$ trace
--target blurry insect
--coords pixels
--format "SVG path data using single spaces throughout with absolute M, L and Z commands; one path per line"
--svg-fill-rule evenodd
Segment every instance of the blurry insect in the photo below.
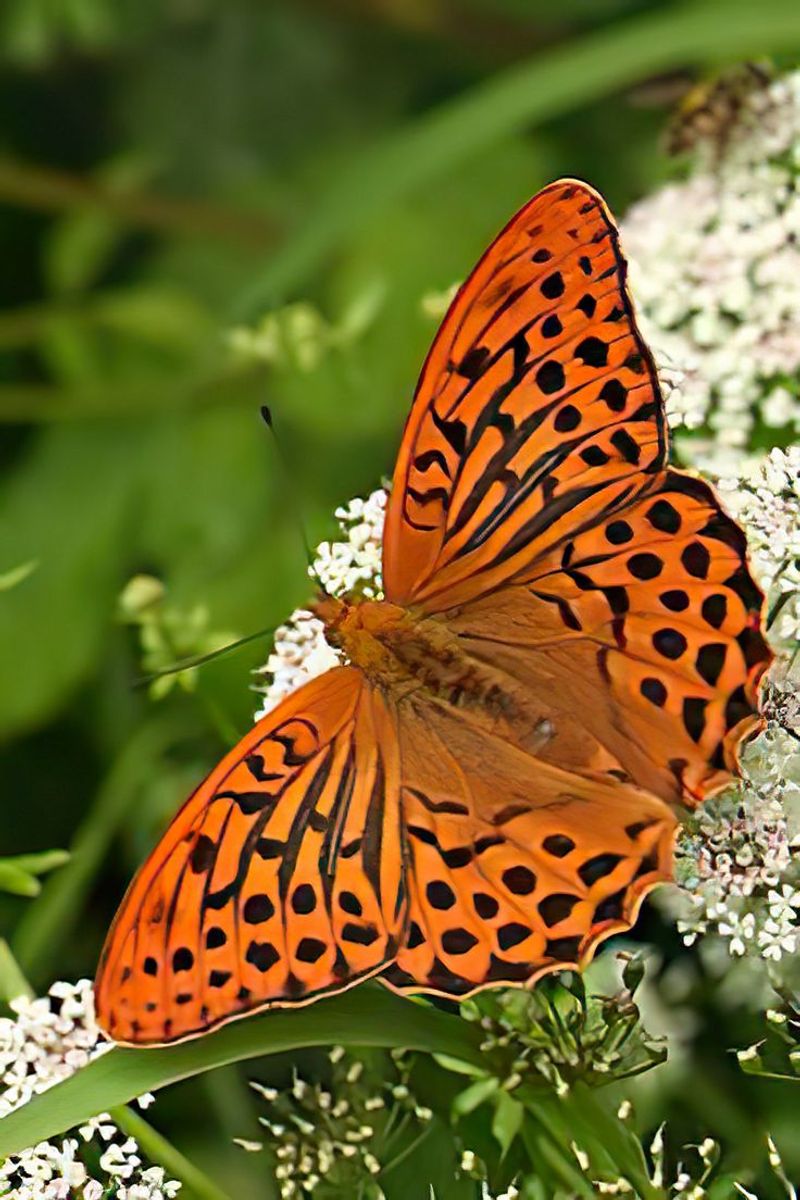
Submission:
M 666 130 L 665 147 L 668 153 L 674 156 L 694 151 L 702 143 L 710 144 L 717 157 L 724 151 L 749 99 L 756 93 L 766 91 L 774 77 L 770 63 L 741 63 L 713 79 L 698 82 L 686 92 Z

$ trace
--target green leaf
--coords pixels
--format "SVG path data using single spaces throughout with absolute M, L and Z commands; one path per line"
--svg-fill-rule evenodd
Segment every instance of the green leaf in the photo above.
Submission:
M 236 318 L 275 303 L 304 282 L 336 248 L 366 222 L 402 198 L 432 184 L 455 167 L 526 128 L 588 104 L 602 96 L 675 68 L 774 51 L 785 53 L 800 46 L 800 27 L 796 0 L 728 1 L 723 20 L 715 0 L 672 5 L 617 22 L 492 75 L 464 94 L 432 110 L 343 169 L 322 194 L 315 211 L 275 255 L 234 307 Z
M 492 1121 L 492 1133 L 501 1148 L 501 1156 L 504 1158 L 522 1127 L 525 1111 L 523 1105 L 506 1092 L 502 1092 L 496 1099 L 494 1115 Z
M 25 971 L 34 978 L 43 973 L 49 964 L 52 946 L 62 943 L 83 903 L 112 839 L 134 802 L 145 780 L 150 777 L 165 750 L 176 743 L 186 726 L 185 718 L 160 716 L 142 725 L 113 764 L 88 813 L 78 828 L 64 867 L 46 883 L 38 900 L 21 918 L 13 940 L 14 950 Z
M 462 1116 L 471 1112 L 491 1097 L 496 1094 L 500 1086 L 499 1081 L 493 1077 L 483 1077 L 459 1093 L 454 1100 L 452 1107 L 455 1115 Z M 441 1062 L 441 1056 L 437 1055 L 437 1061 Z
M 126 231 L 123 223 L 113 215 L 104 211 L 99 206 L 81 209 L 68 214 L 54 226 L 46 249 L 45 268 L 52 290 L 57 294 L 67 294 L 90 286 L 101 274 Z
M 48 873 L 62 866 L 69 861 L 70 856 L 68 851 L 57 849 L 32 854 L 12 856 L 0 859 L 0 864 L 10 864 L 25 872 L 36 876 Z
M 390 1163 L 384 1165 L 379 1178 L 380 1187 L 387 1200 L 408 1200 L 417 1196 L 429 1200 L 473 1200 L 477 1193 L 477 1185 L 469 1178 L 459 1174 L 456 1150 L 452 1132 L 439 1118 L 433 1118 L 418 1137 L 404 1147 Z
M 429 1005 L 405 1000 L 376 985 L 367 985 L 296 1011 L 282 1010 L 267 1012 L 229 1025 L 214 1033 L 176 1046 L 150 1049 L 115 1048 L 93 1061 L 87 1067 L 5 1117 L 0 1124 L 0 1159 L 81 1124 L 91 1116 L 128 1102 L 137 1096 L 222 1065 L 267 1054 L 298 1050 L 303 1047 L 332 1045 L 398 1047 L 431 1052 L 440 1048 L 454 1057 L 480 1063 L 480 1032 L 459 1018 L 441 1012 Z
M 158 346 L 168 351 L 195 350 L 205 342 L 209 344 L 218 332 L 217 327 L 208 314 L 191 295 L 164 282 L 141 284 L 106 293 L 91 309 L 92 318 L 103 328 Z
M 50 47 L 51 31 L 49 7 L 44 0 L 18 0 L 5 6 L 0 27 L 0 34 L 5 53 L 18 59 L 27 66 L 39 65 L 46 55 Z
M 454 1073 L 470 1076 L 478 1076 L 482 1078 L 485 1076 L 485 1064 L 472 1063 L 452 1058 L 445 1054 L 436 1053 L 434 1056 L 436 1062 L 445 1069 Z
M 1 574 L 0 575 L 0 592 L 11 590 L 23 582 L 35 571 L 39 564 L 37 560 L 29 560 Z
M 5 939 L 0 939 L 0 1001 L 7 1002 L 23 996 L 32 1000 L 34 995 L 33 991 L 15 959 Z
M 736 1185 L 742 1182 L 741 1178 L 736 1175 L 727 1173 L 718 1177 L 711 1183 L 707 1186 L 705 1194 L 707 1200 L 731 1200 L 732 1197 L 739 1198 L 743 1193 L 737 1190 Z
M 597 1195 L 590 1182 L 580 1170 L 569 1147 L 570 1141 L 569 1135 L 563 1140 L 553 1136 L 540 1122 L 533 1113 L 528 1112 L 522 1126 L 521 1134 L 529 1159 L 536 1173 L 549 1188 L 548 1195 L 552 1195 L 556 1189 L 565 1185 L 570 1188 L 570 1196 L 585 1197 L 590 1200 Z
M 659 1193 L 651 1185 L 641 1145 L 634 1131 L 606 1107 L 612 1103 L 603 1093 L 590 1089 L 581 1083 L 575 1083 L 565 1097 L 557 1102 L 559 1113 L 553 1117 L 564 1124 L 569 1133 L 565 1145 L 573 1136 L 597 1165 L 615 1170 L 629 1179 L 644 1200 L 655 1200 Z M 541 1111 L 540 1101 L 537 1109 Z
M 119 565 L 127 549 L 121 526 L 128 516 L 133 484 L 139 473 L 136 431 L 109 424 L 100 428 L 85 424 L 81 428 L 61 427 L 42 432 L 33 448 L 3 480 L 0 497 L 3 512 L 4 556 L 19 560 L 37 557 L 40 567 L 22 586 L 4 594 L 0 646 L 0 729 L 6 734 L 41 723 L 61 705 L 72 688 L 87 675 L 99 652 L 119 578 Z
M 24 897 L 37 897 L 41 889 L 41 885 L 33 876 L 6 860 L 0 860 L 0 891 Z

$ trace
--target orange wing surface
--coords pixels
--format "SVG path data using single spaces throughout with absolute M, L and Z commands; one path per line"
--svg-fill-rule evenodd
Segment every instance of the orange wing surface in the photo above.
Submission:
M 731 780 L 738 742 L 757 725 L 757 684 L 771 656 L 760 630 L 763 596 L 747 569 L 745 538 L 706 484 L 666 466 L 666 418 L 653 362 L 635 324 L 616 228 L 601 198 L 584 184 L 563 180 L 544 189 L 517 214 L 490 248 L 455 298 L 423 369 L 397 463 L 384 540 L 384 576 L 387 599 L 441 619 L 459 637 L 459 647 L 524 686 L 553 734 L 537 755 L 569 769 L 609 769 L 670 802 L 694 803 Z
M 609 775 L 576 773 L 546 762 L 496 736 L 450 705 L 412 694 L 400 708 L 401 796 L 409 869 L 409 926 L 396 962 L 385 972 L 388 983 L 398 989 L 462 996 L 490 983 L 530 983 L 545 972 L 587 964 L 600 940 L 633 924 L 643 897 L 653 886 L 669 878 L 676 818 L 664 803 L 643 790 Z
M 491 590 L 586 524 L 593 524 L 651 486 L 666 462 L 666 425 L 653 363 L 636 327 L 625 285 L 625 270 L 615 226 L 601 198 L 585 185 L 563 180 L 544 189 L 517 214 L 492 245 L 453 301 L 424 366 L 399 453 L 387 515 L 383 571 L 387 599 L 437 612 Z
M 374 973 L 394 957 L 406 919 L 405 870 L 400 853 L 399 767 L 395 725 L 384 703 L 355 669 L 342 667 L 313 680 L 263 718 L 188 800 L 132 883 L 109 934 L 95 986 L 98 1021 L 106 1033 L 119 1043 L 158 1044 L 181 1039 L 269 1005 L 303 1004 L 323 994 L 339 991 Z

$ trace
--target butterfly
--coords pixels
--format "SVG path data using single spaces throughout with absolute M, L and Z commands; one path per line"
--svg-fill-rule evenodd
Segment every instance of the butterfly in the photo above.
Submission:
M 97 1019 L 112 1040 L 141 1045 L 175 1042 L 268 1006 L 302 1005 L 376 975 L 393 990 L 461 997 L 489 985 L 530 984 L 545 972 L 586 965 L 600 941 L 633 925 L 645 894 L 670 876 L 678 813 L 728 784 L 737 772 L 738 746 L 758 725 L 758 683 L 772 656 L 760 631 L 763 596 L 747 569 L 745 538 L 705 482 L 667 466 L 667 425 L 654 364 L 636 326 L 616 228 L 600 195 L 582 183 L 563 179 L 541 190 L 504 228 L 455 297 L 424 365 L 394 472 L 383 542 L 384 600 L 321 595 L 313 608 L 345 662 L 303 686 L 257 723 L 187 800 L 132 883 L 107 938 L 96 983 Z

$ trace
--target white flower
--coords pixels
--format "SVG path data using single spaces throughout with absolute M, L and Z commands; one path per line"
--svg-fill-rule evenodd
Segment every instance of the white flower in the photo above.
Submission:
M 720 444 L 739 449 L 748 446 L 758 415 L 763 423 L 779 430 L 800 430 L 800 197 L 794 185 L 800 170 L 800 73 L 794 73 L 743 99 L 740 117 L 721 151 L 713 154 L 702 144 L 687 180 L 664 187 L 632 208 L 622 225 L 622 240 L 631 261 L 630 279 L 645 336 L 660 366 L 665 362 L 682 373 L 677 387 L 666 386 L 670 422 L 691 430 L 708 423 Z
M 5 1018 L 0 1020 L 0 1117 L 72 1073 L 109 1047 L 103 1040 L 95 1020 L 91 981 L 83 980 L 76 984 L 55 983 L 46 997 L 33 1000 L 22 997 L 12 1001 L 10 1006 L 17 1019 Z
M 775 449 L 766 454 L 741 460 L 736 466 L 734 477 L 724 469 L 716 471 L 713 459 L 707 459 L 704 467 L 716 476 L 721 498 L 726 508 L 746 529 L 752 566 L 761 586 L 770 593 L 771 609 L 782 596 L 781 617 L 773 635 L 783 635 L 781 624 L 792 613 L 795 619 L 800 588 L 800 446 L 794 445 L 785 450 Z M 787 630 L 788 636 L 783 640 L 792 641 L 792 630 Z
M 113 1186 L 116 1200 L 172 1200 L 181 1184 L 166 1179 L 162 1167 L 143 1169 L 136 1140 L 124 1137 L 106 1113 L 98 1115 L 79 1128 L 77 1137 L 68 1135 L 60 1144 L 44 1142 L 6 1159 L 0 1166 L 0 1198 L 13 1200 L 101 1200 Z M 0 1117 L 64 1079 L 110 1048 L 95 1022 L 92 986 L 87 979 L 75 984 L 56 982 L 45 997 L 32 1000 L 22 996 L 9 1005 L 16 1017 L 0 1019 Z M 90 1145 L 104 1175 L 103 1179 L 92 1178 L 82 1156 Z M 148 1093 L 139 1100 L 144 1108 L 153 1098 Z
M 365 499 L 357 498 L 336 510 L 335 514 L 346 540 L 332 543 L 323 542 L 317 549 L 317 555 L 309 570 L 311 578 L 318 580 L 328 594 L 337 596 L 359 590 L 366 598 L 378 598 L 382 595 L 381 568 L 381 544 L 387 497 L 386 489 L 377 489 Z
M 321 543 L 309 573 L 329 594 L 337 596 L 356 591 L 368 598 L 382 597 L 381 566 L 381 548 L 387 493 L 381 488 L 364 499 L 356 498 L 335 512 L 344 540 Z M 295 611 L 286 623 L 276 631 L 273 649 L 265 665 L 256 673 L 266 678 L 262 705 L 255 715 L 257 719 L 265 715 L 284 697 L 341 661 L 339 654 L 325 640 L 323 623 L 309 611 L 301 609 Z

